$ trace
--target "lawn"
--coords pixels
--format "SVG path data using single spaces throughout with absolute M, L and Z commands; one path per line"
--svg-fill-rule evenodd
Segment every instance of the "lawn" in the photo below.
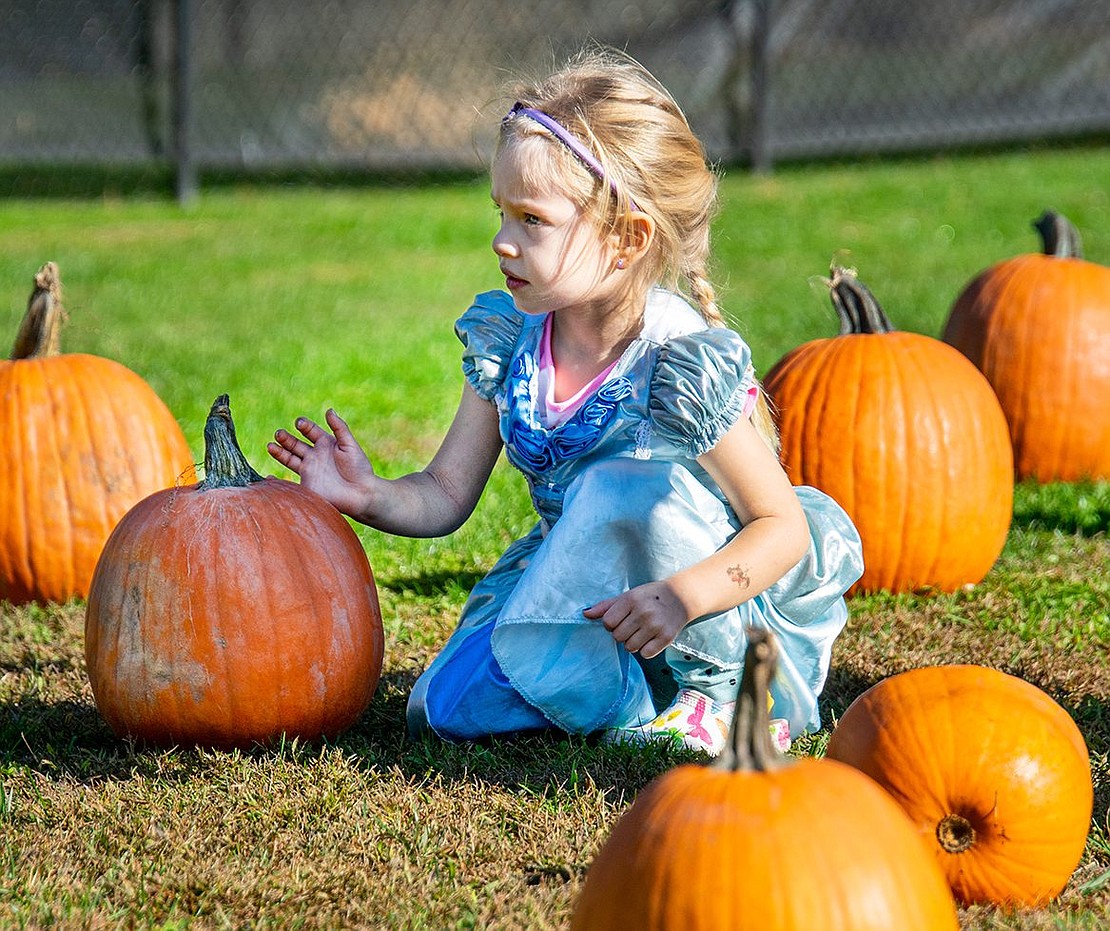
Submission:
M 0 610 L 0 927 L 201 927 L 564 928 L 592 855 L 640 788 L 685 757 L 541 736 L 472 747 L 406 741 L 402 722 L 406 692 L 449 633 L 468 588 L 533 520 L 522 479 L 502 461 L 471 521 L 443 540 L 406 540 L 358 528 L 377 578 L 386 630 L 385 668 L 376 696 L 358 724 L 334 743 L 240 752 L 146 749 L 116 740 L 97 714 L 83 668 L 83 604 Z M 384 475 L 418 469 L 434 451 L 459 398 L 459 349 L 450 325 L 475 293 L 501 285 L 489 245 L 495 219 L 484 180 L 423 186 L 225 186 L 207 189 L 188 210 L 154 195 L 0 201 L 0 338 L 13 340 L 37 268 L 48 259 L 59 263 L 69 317 L 63 348 L 116 358 L 145 377 L 176 414 L 199 461 L 205 413 L 218 393 L 229 393 L 241 445 L 256 469 L 282 474 L 263 449 L 274 429 L 333 405 L 346 417 Z M 832 261 L 854 266 L 900 328 L 938 336 L 955 294 L 981 268 L 1039 245 L 1031 221 L 1049 206 L 1063 213 L 1081 230 L 1088 259 L 1110 265 L 1110 149 L 1076 148 L 930 159 L 784 168 L 767 177 L 727 173 L 716 231 L 716 276 L 729 318 L 748 339 L 761 372 L 799 342 L 836 333 L 836 317 L 822 282 Z M 830 728 L 854 697 L 885 675 L 927 664 L 976 661 L 1019 675 L 1047 691 L 1073 715 L 1088 742 L 1095 779 L 1095 810 L 1086 855 L 1058 903 L 1012 915 L 979 906 L 960 913 L 964 928 L 1101 928 L 1110 925 L 1110 483 L 1018 487 L 1013 525 L 1003 554 L 982 584 L 950 594 L 853 597 L 849 626 L 837 644 L 824 701 L 825 729 L 796 743 L 794 754 L 822 754 Z

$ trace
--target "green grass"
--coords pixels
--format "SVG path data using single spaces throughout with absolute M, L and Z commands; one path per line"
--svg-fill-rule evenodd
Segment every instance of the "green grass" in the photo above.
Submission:
M 547 737 L 459 747 L 405 741 L 402 722 L 407 689 L 449 633 L 467 589 L 532 519 L 522 479 L 502 463 L 471 522 L 443 540 L 401 540 L 360 528 L 381 592 L 388 643 L 383 680 L 367 714 L 335 744 L 233 753 L 149 750 L 117 740 L 98 717 L 83 669 L 83 605 L 0 609 L 0 926 L 563 928 L 596 846 L 640 788 L 682 757 L 661 752 L 639 753 Z M 274 429 L 333 405 L 345 415 L 385 476 L 420 467 L 434 451 L 459 398 L 459 348 L 450 326 L 475 292 L 501 284 L 488 244 L 495 224 L 484 179 L 417 187 L 224 187 L 207 191 L 185 211 L 155 196 L 0 201 L 0 330 L 13 339 L 36 269 L 48 259 L 59 263 L 70 316 L 64 348 L 114 357 L 141 374 L 176 413 L 199 460 L 204 416 L 216 395 L 229 392 L 240 440 L 256 469 L 281 473 L 263 449 Z M 953 298 L 974 274 L 994 261 L 1038 248 L 1031 222 L 1046 206 L 1062 211 L 1080 228 L 1089 258 L 1110 265 L 1110 150 L 1092 148 L 780 169 L 772 177 L 726 176 L 717 228 L 717 277 L 728 314 L 750 341 L 760 371 L 801 341 L 837 332 L 836 318 L 821 282 L 832 260 L 855 266 L 900 328 L 938 336 Z M 824 703 L 828 726 L 866 686 L 895 671 L 938 662 L 982 662 L 1022 676 L 1055 696 L 1079 723 L 1090 747 L 1097 799 L 1087 855 L 1059 903 L 1011 916 L 980 907 L 960 913 L 965 928 L 1097 928 L 1110 921 L 1110 581 L 1110 485 L 1086 484 L 1018 487 L 1014 525 L 1002 556 L 983 584 L 948 595 L 858 597 L 836 652 Z M 795 746 L 798 754 L 822 752 L 829 727 Z

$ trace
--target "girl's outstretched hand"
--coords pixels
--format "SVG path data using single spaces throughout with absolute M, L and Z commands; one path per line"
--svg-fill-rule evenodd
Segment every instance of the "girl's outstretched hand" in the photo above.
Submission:
M 639 652 L 646 660 L 656 656 L 671 644 L 688 622 L 686 609 L 671 587 L 665 582 L 653 582 L 635 587 L 616 597 L 603 600 L 583 611 L 585 617 L 600 621 L 610 632 L 616 641 L 623 644 L 632 653 Z
M 333 409 L 329 409 L 324 417 L 331 432 L 305 417 L 296 418 L 295 427 L 305 438 L 305 441 L 282 429 L 275 431 L 275 440 L 267 445 L 267 451 L 274 459 L 300 476 L 301 484 L 324 497 L 343 513 L 358 519 L 366 509 L 371 489 L 376 477 L 372 464 L 345 422 Z

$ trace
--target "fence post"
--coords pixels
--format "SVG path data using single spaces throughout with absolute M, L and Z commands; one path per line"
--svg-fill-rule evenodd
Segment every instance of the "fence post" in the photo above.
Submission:
M 195 198 L 197 191 L 197 179 L 191 146 L 192 47 L 191 34 L 192 0 L 175 0 L 176 11 L 174 48 L 173 129 L 175 166 L 176 170 L 176 196 L 179 204 L 187 204 Z
M 768 101 L 771 88 L 769 77 L 770 37 L 772 20 L 771 9 L 773 0 L 752 0 L 754 12 L 751 46 L 751 92 L 750 145 L 751 167 L 754 173 L 770 173 L 772 166 L 767 125 Z
M 164 114 L 160 105 L 155 62 L 155 14 L 152 8 L 153 0 L 140 0 L 136 5 L 138 21 L 135 67 L 140 87 L 143 129 L 149 155 L 159 161 L 165 156 L 165 131 L 162 121 Z

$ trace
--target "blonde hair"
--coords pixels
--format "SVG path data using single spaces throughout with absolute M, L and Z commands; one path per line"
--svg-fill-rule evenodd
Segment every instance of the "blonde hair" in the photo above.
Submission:
M 656 283 L 687 296 L 710 326 L 726 325 L 708 272 L 711 225 L 716 214 L 718 176 L 708 163 L 704 149 L 674 97 L 636 60 L 611 48 L 595 47 L 580 52 L 553 74 L 537 82 L 520 83 L 513 90 L 514 101 L 550 116 L 590 149 L 604 171 L 603 179 L 590 172 L 564 144 L 547 147 L 552 157 L 544 160 L 544 172 L 596 218 L 600 229 L 624 242 L 633 233 L 633 206 L 655 220 L 655 235 L 648 253 L 629 269 L 630 280 L 641 295 Z M 496 153 L 536 136 L 550 136 L 550 132 L 532 119 L 511 116 L 502 122 Z M 751 421 L 771 448 L 778 452 L 778 434 L 762 389 Z

